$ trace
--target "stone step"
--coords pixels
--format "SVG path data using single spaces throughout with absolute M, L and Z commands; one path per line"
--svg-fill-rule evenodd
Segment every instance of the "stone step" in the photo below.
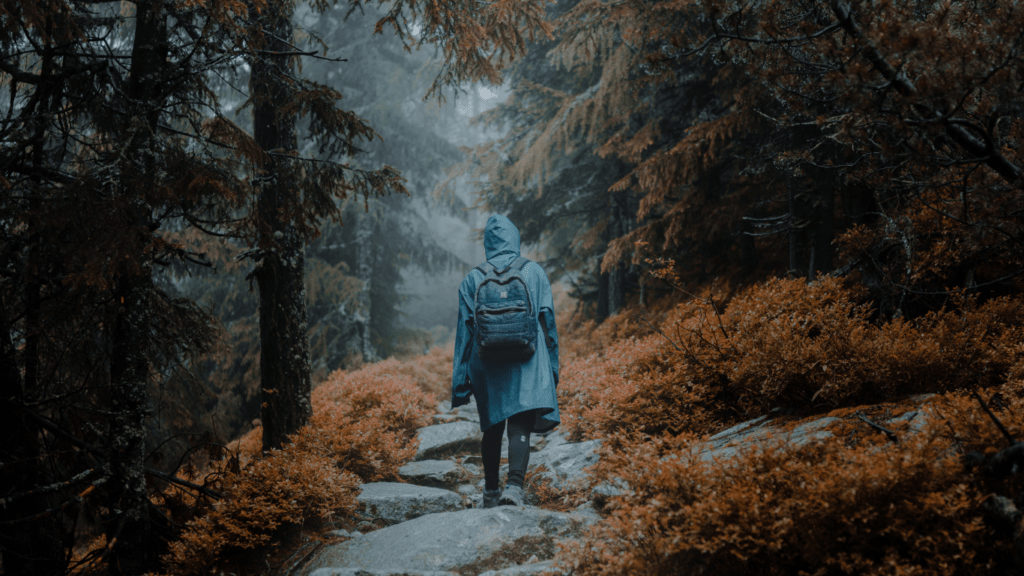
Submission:
M 563 539 L 579 537 L 596 519 L 593 515 L 577 513 L 561 513 L 539 508 L 503 506 L 489 509 L 473 509 L 424 515 L 344 542 L 328 545 L 319 550 L 301 570 L 298 576 L 348 576 L 342 569 L 373 571 L 382 569 L 381 575 L 456 572 L 463 575 L 483 573 L 517 567 L 525 563 L 539 563 L 552 559 L 557 549 L 557 542 Z
M 462 495 L 448 490 L 402 483 L 388 482 L 367 483 L 361 486 L 362 490 L 357 499 L 363 506 L 364 514 L 375 519 L 381 519 L 390 524 L 395 524 L 428 514 L 458 510 L 464 507 Z
M 418 461 L 433 459 L 443 459 L 451 456 L 474 451 L 479 451 L 482 436 L 478 423 L 459 421 L 455 422 L 428 426 L 419 429 L 417 436 L 419 443 L 419 448 L 413 460 Z
M 451 460 L 422 460 L 408 463 L 399 469 L 399 476 L 404 480 L 412 484 L 449 489 L 458 485 L 467 473 L 459 464 Z
M 401 568 L 389 570 L 368 570 L 360 568 L 322 568 L 310 574 L 309 576 L 460 576 L 454 572 L 446 572 L 438 570 L 408 570 Z

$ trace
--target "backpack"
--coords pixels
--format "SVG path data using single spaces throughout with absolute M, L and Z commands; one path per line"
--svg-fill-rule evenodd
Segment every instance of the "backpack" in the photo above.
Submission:
M 475 309 L 476 341 L 480 358 L 486 361 L 501 361 L 506 362 L 525 361 L 532 357 L 536 349 L 537 329 L 537 311 L 533 304 L 522 270 L 531 261 L 522 257 L 518 257 L 502 270 L 497 270 L 489 261 L 475 267 L 485 275 L 477 289 L 474 302 Z

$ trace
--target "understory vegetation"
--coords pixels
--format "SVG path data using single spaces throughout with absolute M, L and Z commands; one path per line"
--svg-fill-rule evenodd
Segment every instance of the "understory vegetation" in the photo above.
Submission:
M 1011 443 L 972 395 L 976 391 L 1012 439 L 1024 432 L 1024 316 L 1019 298 L 953 298 L 947 307 L 914 319 L 879 319 L 863 291 L 827 277 L 809 284 L 803 280 L 773 279 L 740 290 L 712 289 L 684 301 L 630 307 L 597 326 L 562 307 L 563 378 L 558 390 L 565 432 L 573 440 L 602 439 L 602 458 L 586 484 L 555 490 L 535 472 L 527 480 L 542 506 L 568 511 L 591 497 L 591 487 L 606 481 L 626 489 L 603 502 L 603 519 L 587 539 L 564 547 L 557 558 L 561 568 L 580 574 L 1000 574 L 1015 568 L 1014 529 L 990 511 L 995 498 L 1024 491 L 1023 481 L 993 469 L 993 457 Z M 258 427 L 230 446 L 233 454 L 206 465 L 207 486 L 223 494 L 217 503 L 188 500 L 184 493 L 166 496 L 162 504 L 194 519 L 166 556 L 167 574 L 197 574 L 232 563 L 244 550 L 268 550 L 268 543 L 299 523 L 350 516 L 359 483 L 397 479 L 397 469 L 415 454 L 414 432 L 448 393 L 452 350 L 439 347 L 417 358 L 384 361 L 332 374 L 313 391 L 313 419 L 286 448 L 261 454 Z M 764 414 L 780 424 L 775 435 L 723 462 L 700 457 L 707 436 Z M 792 427 L 826 415 L 833 418 L 828 439 L 794 445 L 784 441 Z M 916 410 L 917 419 L 896 418 Z
M 159 503 L 175 521 L 188 523 L 179 539 L 171 543 L 164 560 L 165 574 L 178 576 L 208 574 L 212 567 L 220 568 L 245 561 L 245 553 L 254 550 L 266 555 L 269 544 L 305 522 L 343 518 L 354 513 L 360 483 L 398 480 L 398 468 L 412 458 L 416 451 L 415 430 L 425 424 L 437 401 L 449 393 L 446 384 L 451 368 L 450 351 L 437 347 L 429 353 L 403 363 L 393 358 L 351 371 L 335 371 L 313 390 L 313 414 L 310 424 L 291 437 L 291 442 L 280 450 L 261 452 L 261 429 L 255 427 L 212 461 L 198 461 L 198 465 L 184 468 L 189 481 L 199 482 L 221 496 L 215 501 L 196 499 L 193 491 L 176 491 L 164 494 Z
M 1021 494 L 1024 483 L 999 468 L 997 456 L 1024 432 L 1024 363 L 1020 298 L 956 299 L 948 307 L 912 320 L 879 321 L 858 291 L 829 278 L 809 285 L 801 280 L 774 279 L 742 290 L 721 304 L 707 294 L 667 309 L 663 322 L 651 325 L 641 311 L 626 311 L 595 330 L 586 322 L 568 340 L 579 343 L 564 367 L 560 396 L 565 427 L 575 439 L 604 439 L 602 459 L 593 471 L 593 483 L 610 482 L 626 489 L 605 505 L 606 518 L 587 541 L 571 545 L 560 554 L 561 566 L 575 574 L 1013 574 L 1019 560 L 1017 518 L 993 511 L 996 501 Z M 771 413 L 780 424 L 775 437 L 739 451 L 725 462 L 699 457 L 708 436 L 743 421 Z M 826 415 L 836 418 L 829 439 L 788 445 L 787 430 Z M 896 418 L 917 409 L 917 420 Z

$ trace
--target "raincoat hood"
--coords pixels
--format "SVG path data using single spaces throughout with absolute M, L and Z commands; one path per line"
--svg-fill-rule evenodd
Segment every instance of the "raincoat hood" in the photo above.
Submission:
M 498 259 L 510 261 L 520 255 L 520 234 L 516 226 L 505 216 L 496 214 L 489 217 L 484 229 L 484 245 L 486 258 L 489 262 Z

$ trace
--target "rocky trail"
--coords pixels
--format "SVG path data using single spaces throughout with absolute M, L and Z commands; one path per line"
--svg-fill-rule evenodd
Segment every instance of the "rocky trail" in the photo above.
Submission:
M 549 567 L 560 540 L 577 537 L 600 518 L 590 502 L 569 513 L 548 510 L 534 506 L 482 508 L 483 472 L 479 451 L 481 436 L 478 414 L 475 403 L 452 410 L 448 403 L 440 403 L 433 424 L 418 430 L 419 448 L 414 460 L 399 469 L 403 482 L 365 483 L 358 498 L 364 509 L 351 530 L 333 530 L 328 541 L 287 571 L 288 576 L 486 576 L 539 574 Z M 558 430 L 545 434 L 534 434 L 531 443 L 530 469 L 550 478 L 554 487 L 584 478 L 584 468 L 596 462 L 598 442 L 569 443 Z M 504 480 L 508 465 L 503 465 L 500 475 Z M 503 442 L 502 455 L 507 454 L 507 438 Z
M 403 482 L 365 483 L 358 499 L 364 508 L 349 530 L 333 530 L 330 537 L 289 567 L 281 576 L 522 576 L 540 574 L 551 567 L 559 541 L 579 537 L 600 518 L 596 506 L 616 489 L 602 484 L 592 488 L 589 501 L 569 512 L 558 512 L 534 506 L 482 508 L 483 472 L 479 453 L 480 433 L 475 403 L 453 410 L 448 403 L 440 403 L 433 424 L 418 430 L 419 449 L 413 461 L 399 469 Z M 779 438 L 794 445 L 831 437 L 839 418 L 820 417 L 783 427 L 777 419 L 762 416 L 723 431 L 707 439 L 699 458 L 727 462 L 744 446 Z M 586 468 L 598 461 L 599 440 L 571 444 L 558 429 L 549 433 L 533 435 L 529 465 L 535 476 L 550 478 L 552 488 L 587 480 Z M 925 418 L 916 409 L 891 420 L 908 421 L 913 432 Z M 502 466 L 501 479 L 506 477 L 507 465 Z M 507 454 L 507 437 L 501 453 Z

